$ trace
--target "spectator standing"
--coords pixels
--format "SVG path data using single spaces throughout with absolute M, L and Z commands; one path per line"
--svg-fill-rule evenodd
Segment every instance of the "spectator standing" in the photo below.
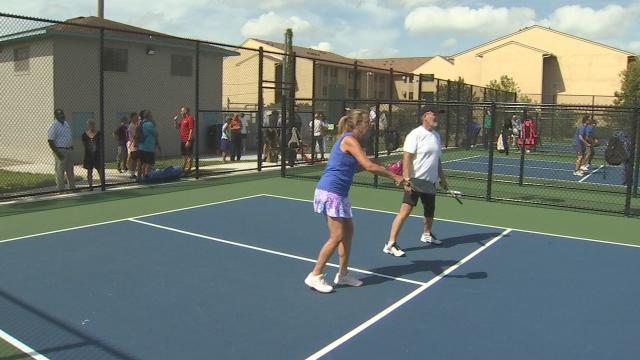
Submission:
M 232 146 L 231 155 L 231 161 L 240 161 L 241 157 L 242 144 L 241 137 L 242 123 L 238 114 L 234 113 L 231 120 L 229 124 L 229 128 L 231 139 L 231 148 Z
M 309 126 L 312 130 L 313 134 L 313 142 L 312 146 L 314 150 L 313 156 L 312 157 L 314 161 L 317 157 L 317 154 L 320 153 L 320 160 L 324 160 L 325 156 L 326 146 L 325 138 L 327 130 L 326 124 L 324 120 L 324 114 L 320 112 L 315 114 L 314 119 L 310 122 Z
M 89 191 L 93 191 L 93 170 L 96 169 L 102 184 L 102 176 L 103 172 L 101 151 L 101 144 L 103 140 L 101 131 L 96 130 L 96 121 L 90 118 L 87 122 L 87 127 L 82 136 L 82 141 L 84 149 L 83 167 L 87 170 L 87 178 L 89 187 Z
M 123 173 L 123 167 L 125 172 L 128 170 L 127 161 L 128 150 L 127 145 L 128 139 L 127 124 L 128 120 L 127 117 L 122 117 L 120 122 L 120 126 L 114 130 L 113 135 L 116 142 L 116 148 L 117 170 L 119 173 Z
M 155 164 L 155 153 L 160 150 L 159 138 L 155 123 L 151 111 L 147 110 L 142 110 L 140 114 L 141 121 L 139 125 L 143 128 L 139 132 L 141 138 L 136 140 L 137 142 L 139 154 L 138 179 L 140 181 L 146 176 Z
M 55 156 L 55 174 L 57 190 L 62 191 L 65 187 L 65 175 L 70 189 L 75 189 L 74 167 L 73 158 L 73 143 L 71 127 L 67 121 L 63 110 L 58 108 L 54 110 L 55 121 L 48 127 L 48 143 Z
M 222 127 L 221 141 L 220 145 L 221 153 L 222 151 L 223 162 L 227 163 L 227 155 L 231 146 L 230 133 L 229 127 L 232 120 L 231 116 L 225 122 Z
M 183 157 L 183 170 L 186 174 L 190 172 L 193 164 L 193 146 L 194 124 L 195 122 L 190 113 L 190 109 L 186 106 L 182 106 L 179 113 L 174 118 L 176 128 L 179 130 L 180 144 L 180 150 Z
M 490 134 L 491 132 L 491 128 L 493 124 L 491 112 L 488 108 L 486 111 L 485 109 L 485 114 L 483 120 L 483 146 L 485 150 L 488 150 L 490 141 L 489 140 Z
M 241 133 L 242 150 L 242 154 L 246 154 L 246 145 L 248 137 L 249 131 L 249 117 L 247 114 L 241 113 L 240 116 L 240 120 L 242 124 Z
M 128 139 L 127 143 L 128 159 L 128 168 L 130 172 L 130 178 L 136 179 L 136 170 L 139 164 L 139 156 L 137 142 L 135 138 L 136 132 L 140 122 L 139 114 L 134 112 L 130 113 L 130 120 L 129 124 L 127 128 L 127 135 Z

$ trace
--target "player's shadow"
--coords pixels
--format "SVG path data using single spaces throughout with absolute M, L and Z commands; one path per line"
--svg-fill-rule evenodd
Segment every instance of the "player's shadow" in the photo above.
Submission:
M 453 278 L 464 279 L 477 280 L 484 279 L 488 278 L 488 274 L 485 272 L 472 272 L 462 275 L 447 275 L 443 277 L 448 278 Z
M 429 273 L 436 276 L 444 272 L 448 268 L 454 265 L 459 261 L 456 260 L 416 260 L 408 264 L 388 266 L 371 269 L 369 271 L 379 274 L 385 275 L 390 277 L 384 277 L 372 274 L 360 279 L 362 280 L 365 286 L 379 284 L 388 281 L 394 281 L 394 278 L 400 278 L 410 274 L 421 273 Z M 424 278 L 427 278 L 428 274 L 425 274 Z
M 434 247 L 443 248 L 449 248 L 463 244 L 474 243 L 480 246 L 485 246 L 487 242 L 496 237 L 502 233 L 497 232 L 495 233 L 487 233 L 471 234 L 460 236 L 445 238 L 439 238 L 443 243 L 440 245 L 424 244 L 426 245 L 412 247 L 403 249 L 406 252 L 416 251 L 419 250 L 423 250 Z

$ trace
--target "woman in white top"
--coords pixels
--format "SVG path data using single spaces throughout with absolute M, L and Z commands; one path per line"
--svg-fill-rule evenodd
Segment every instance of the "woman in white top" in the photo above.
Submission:
M 314 120 L 311 121 L 309 125 L 313 132 L 313 142 L 312 147 L 315 151 L 313 154 L 312 159 L 315 160 L 318 152 L 320 153 L 320 159 L 324 161 L 325 146 L 325 142 L 326 124 L 324 121 L 324 115 L 320 112 L 316 114 Z
M 220 149 L 222 153 L 223 158 L 223 162 L 227 162 L 227 153 L 230 147 L 231 142 L 230 141 L 230 131 L 229 126 L 231 122 L 232 118 L 230 116 L 225 122 L 222 127 L 222 133 L 221 138 Z

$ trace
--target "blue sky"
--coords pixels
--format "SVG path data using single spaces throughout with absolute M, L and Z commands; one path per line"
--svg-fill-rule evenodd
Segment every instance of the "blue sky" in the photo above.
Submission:
M 294 28 L 294 41 L 296 45 L 314 47 L 335 52 L 345 56 L 363 58 L 444 55 L 453 54 L 497 37 L 534 24 L 539 24 L 640 54 L 640 0 L 610 2 L 598 1 L 520 1 L 515 6 L 513 1 L 421 0 L 154 0 L 105 0 L 105 16 L 110 19 L 170 34 L 238 45 L 249 36 L 282 42 L 284 30 L 288 27 Z M 0 12 L 62 20 L 74 17 L 96 15 L 96 0 L 1 0 Z

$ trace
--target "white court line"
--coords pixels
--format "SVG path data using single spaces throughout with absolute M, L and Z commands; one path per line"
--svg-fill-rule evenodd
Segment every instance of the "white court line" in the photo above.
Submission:
M 0 240 L 0 244 L 3 243 L 39 236 L 53 234 L 68 231 L 86 228 L 115 223 L 125 221 L 131 219 L 131 217 L 128 217 L 119 219 L 108 221 L 73 227 L 56 230 L 29 235 L 18 237 L 2 240 Z M 260 194 L 254 195 L 243 197 L 226 200 L 204 204 L 171 210 L 147 214 L 134 217 L 135 218 L 139 218 L 163 214 L 179 211 L 181 211 L 203 207 L 220 204 L 249 199 L 263 196 L 265 195 Z
M 555 171 L 559 171 L 572 172 L 575 170 L 566 169 L 550 168 L 542 167 L 530 166 L 526 165 L 525 168 L 528 169 L 550 170 Z M 466 161 L 462 160 L 458 160 L 458 162 L 472 164 L 487 165 L 488 167 L 488 163 L 480 162 Z M 498 166 L 515 167 L 519 168 L 520 167 L 519 163 L 518 165 L 509 164 L 505 164 L 495 163 L 494 161 L 494 166 Z M 566 163 L 567 165 L 571 165 L 570 163 Z M 549 179 L 552 180 L 556 180 L 554 179 Z
M 385 309 L 384 310 L 326 346 L 308 357 L 307 360 L 313 360 L 318 359 L 357 335 L 389 314 L 412 299 L 426 290 L 437 282 L 486 249 L 513 230 L 509 229 L 506 229 L 498 236 L 489 241 L 486 245 L 477 249 L 454 265 L 448 268 L 443 272 L 428 282 Z
M 477 157 L 482 157 L 485 155 L 475 155 L 477 156 L 472 156 L 463 158 L 455 159 L 444 161 L 441 163 L 449 163 L 453 162 L 462 161 L 470 159 L 479 158 Z
M 603 165 L 602 165 L 595 170 L 578 181 L 581 182 L 582 182 L 589 178 L 589 177 L 605 166 Z
M 50 359 L 34 350 L 22 342 L 5 332 L 0 329 L 0 336 L 3 340 L 22 352 L 25 355 L 30 357 L 36 360 L 48 360 Z
M 600 243 L 605 244 L 629 247 L 640 248 L 640 245 L 626 244 L 587 238 L 564 235 L 527 230 L 514 228 L 510 228 L 511 230 L 526 233 L 555 237 Z M 447 222 L 469 225 L 478 226 L 502 230 L 506 227 L 469 222 L 439 218 L 434 218 L 437 220 Z M 360 207 L 351 207 L 354 209 L 396 215 L 397 212 Z M 277 195 L 268 194 L 263 194 L 261 195 L 266 196 L 304 202 L 314 202 L 311 200 L 302 199 Z M 423 217 L 419 215 L 412 215 L 414 214 L 408 216 L 422 219 Z
M 313 259 L 276 251 L 232 241 L 187 231 L 147 222 L 133 218 L 129 219 L 130 221 L 141 224 L 169 231 L 191 236 L 214 241 L 225 244 L 239 247 L 253 250 L 261 252 L 309 262 L 315 263 L 317 259 Z M 373 272 L 356 268 L 349 267 L 348 270 L 369 275 L 373 275 L 399 281 L 409 283 L 416 285 L 425 285 L 425 283 L 408 279 L 400 278 Z M 338 268 L 340 266 L 330 263 L 326 263 L 329 266 Z

